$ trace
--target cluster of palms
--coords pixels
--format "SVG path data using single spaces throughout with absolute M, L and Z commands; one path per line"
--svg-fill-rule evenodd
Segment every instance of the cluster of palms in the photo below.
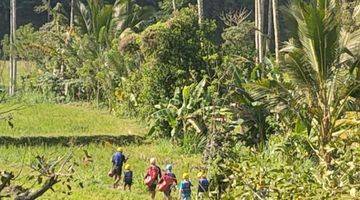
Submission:
M 300 119 L 308 128 L 309 134 L 315 134 L 318 138 L 319 155 L 324 158 L 329 162 L 329 153 L 326 149 L 327 145 L 333 138 L 335 133 L 340 130 L 347 130 L 350 126 L 345 127 L 344 123 L 338 123 L 338 121 L 344 118 L 347 112 L 354 111 L 359 111 L 360 67 L 360 29 L 350 33 L 344 30 L 341 26 L 341 17 L 338 3 L 330 0 L 319 0 L 312 3 L 305 3 L 301 1 L 293 1 L 290 11 L 289 19 L 292 23 L 292 39 L 282 48 L 283 60 L 280 64 L 281 71 L 283 75 L 277 80 L 268 79 L 246 85 L 254 98 L 265 102 L 268 107 L 275 108 L 273 112 L 281 115 L 286 113 L 284 117 L 291 115 Z M 360 12 L 355 12 L 353 18 L 359 20 Z M 356 9 L 360 8 L 358 5 Z

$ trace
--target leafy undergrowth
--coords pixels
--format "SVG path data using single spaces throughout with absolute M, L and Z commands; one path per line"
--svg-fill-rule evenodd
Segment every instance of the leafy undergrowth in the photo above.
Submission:
M 27 180 L 25 175 L 29 173 L 30 169 L 30 164 L 36 155 L 43 155 L 46 157 L 56 157 L 73 150 L 75 158 L 79 164 L 75 169 L 75 176 L 83 181 L 84 189 L 77 185 L 72 186 L 72 191 L 70 196 L 61 192 L 67 192 L 66 187 L 62 185 L 56 185 L 55 189 L 55 193 L 49 190 L 41 199 L 125 199 L 129 200 L 134 199 L 150 199 L 143 182 L 144 173 L 147 167 L 149 158 L 156 157 L 161 168 L 164 168 L 165 164 L 169 163 L 173 163 L 175 174 L 180 178 L 182 173 L 190 171 L 191 177 L 195 182 L 195 177 L 198 172 L 196 167 L 200 166 L 200 156 L 196 155 L 188 156 L 183 156 L 180 149 L 165 141 L 160 140 L 154 144 L 132 145 L 124 147 L 125 154 L 129 156 L 128 162 L 132 167 L 134 174 L 134 183 L 132 192 L 117 190 L 111 188 L 112 180 L 107 174 L 111 167 L 110 159 L 113 152 L 113 146 L 108 144 L 100 145 L 93 144 L 88 146 L 81 147 L 77 147 L 47 146 L 28 147 L 0 146 L 0 170 L 12 171 L 16 173 L 23 169 L 17 181 L 26 185 L 32 185 L 36 180 Z M 82 161 L 84 154 L 83 150 L 87 150 L 94 162 L 87 164 Z M 158 193 L 156 199 L 163 199 L 162 194 Z
M 97 110 L 90 107 L 79 106 L 72 104 L 60 104 L 43 103 L 39 104 L 27 105 L 19 110 L 13 112 L 13 121 L 14 127 L 12 128 L 4 121 L 0 121 L 0 136 L 10 136 L 14 137 L 29 136 L 67 136 L 102 135 L 143 135 L 145 132 L 145 126 L 134 120 L 118 118 L 112 115 L 107 111 L 103 110 Z M 0 105 L 3 107 L 8 108 L 10 107 L 10 103 Z

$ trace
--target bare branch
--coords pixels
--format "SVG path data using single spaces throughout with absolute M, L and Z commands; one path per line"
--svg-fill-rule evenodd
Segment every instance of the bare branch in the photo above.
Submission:
M 220 17 L 224 24 L 230 27 L 233 26 L 238 26 L 242 23 L 250 16 L 251 12 L 247 11 L 244 7 L 243 9 L 237 10 L 233 10 L 227 13 L 222 13 Z

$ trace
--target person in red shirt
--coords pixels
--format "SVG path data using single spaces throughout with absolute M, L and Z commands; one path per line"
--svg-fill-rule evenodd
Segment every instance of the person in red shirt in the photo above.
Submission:
M 176 175 L 172 172 L 172 168 L 173 168 L 171 164 L 169 164 L 166 166 L 166 170 L 165 172 L 161 178 L 159 182 L 159 189 L 164 192 L 164 199 L 167 200 L 171 200 L 171 192 L 173 188 L 173 187 L 177 185 L 177 180 Z
M 145 176 L 144 181 L 147 186 L 151 196 L 151 199 L 155 199 L 156 193 L 156 187 L 161 177 L 161 170 L 156 164 L 156 160 L 155 158 L 151 158 L 150 161 L 150 166 L 147 170 L 147 172 Z

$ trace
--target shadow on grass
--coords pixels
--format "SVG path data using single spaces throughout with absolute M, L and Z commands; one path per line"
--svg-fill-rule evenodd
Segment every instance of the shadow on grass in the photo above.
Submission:
M 24 137 L 18 137 L 0 136 L 0 146 L 14 145 L 17 146 L 26 146 L 57 145 L 67 146 L 76 145 L 100 144 L 107 142 L 116 145 L 140 144 L 143 142 L 144 138 L 140 136 L 132 135 L 122 135 L 118 136 L 102 135 L 94 135 L 92 136 L 66 136 L 46 137 L 42 136 Z

